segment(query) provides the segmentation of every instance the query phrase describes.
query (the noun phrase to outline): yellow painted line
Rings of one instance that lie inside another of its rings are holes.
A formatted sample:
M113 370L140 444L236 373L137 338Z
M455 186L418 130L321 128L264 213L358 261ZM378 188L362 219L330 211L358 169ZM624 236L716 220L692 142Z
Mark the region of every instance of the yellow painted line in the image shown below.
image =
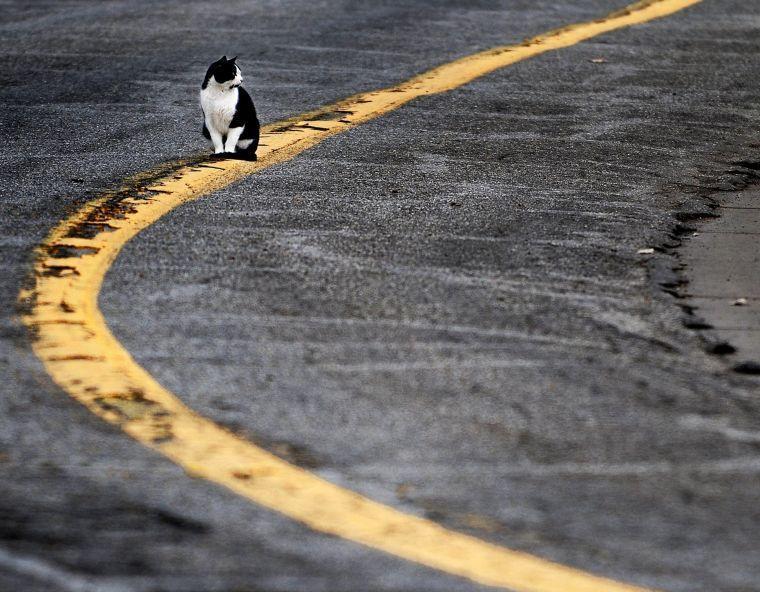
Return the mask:
M495 48L435 68L395 87L361 94L299 117L264 128L258 162L224 161L211 164L179 164L135 178L123 189L96 199L59 224L37 249L31 284L20 293L24 321L33 334L33 349L57 384L91 411L186 469L191 475L205 478L319 531L329 533L482 584L525 592L641 592L643 588L627 585L445 529L433 522L403 513L328 482L273 455L193 412L141 368L110 332L98 307L98 294L106 272L126 242L178 205L220 189L254 172L285 161L330 136L380 116L420 96L452 90L490 72L551 50L567 47L605 32L659 18L695 4L701 0L646 0L595 21L568 26L514 45Z

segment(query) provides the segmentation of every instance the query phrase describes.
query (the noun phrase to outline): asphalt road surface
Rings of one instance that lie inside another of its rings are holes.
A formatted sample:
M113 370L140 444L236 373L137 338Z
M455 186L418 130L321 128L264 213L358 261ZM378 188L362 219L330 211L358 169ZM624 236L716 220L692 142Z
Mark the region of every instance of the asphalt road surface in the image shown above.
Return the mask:
M608 34L513 65L446 94L422 98L225 189L172 211L128 244L106 278L99 304L114 334L144 368L198 413L334 483L459 532L621 581L668 592L760 591L760 382L713 354L678 301L680 237L712 211L712 195L746 187L760 158L760 7L736 0L707 0L668 17ZM0 380L0 591L254 592L475 591L489 588L304 527L185 471L98 418L55 386L29 345L31 337L18 318L17 295L30 274L33 249L56 223L102 190L155 165L205 150L196 91L208 64L222 54L237 55L263 122L272 122L362 91L388 86L443 62L622 8L620 0L387 1L272 0L257 2L3 2L0 6L0 125L3 141L0 193Z

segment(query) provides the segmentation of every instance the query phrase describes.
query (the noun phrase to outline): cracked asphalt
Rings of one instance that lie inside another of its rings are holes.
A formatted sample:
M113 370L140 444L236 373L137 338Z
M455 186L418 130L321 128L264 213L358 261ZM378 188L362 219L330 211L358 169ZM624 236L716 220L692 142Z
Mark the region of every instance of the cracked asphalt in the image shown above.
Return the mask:
M760 591L760 391L758 377L733 373L730 362L710 354L678 297L684 278L677 246L713 208L710 196L752 183L752 163L759 161L760 12L747 1L707 0L680 13L522 62L446 94L422 99L171 213L129 243L106 278L100 304L111 329L139 363L197 412L322 477L409 513L424 516L461 532L609 577L669 592ZM300 526L185 472L95 417L55 386L33 354L15 302L30 269L33 248L54 224L101 190L154 165L205 150L196 93L207 64L222 54L237 55L263 123L271 122L364 90L386 86L456 57L610 13L623 4L612 0L390 1L283 0L211 2L3 2L0 20L0 128L3 133L0 233L0 590L172 592L471 591L485 588Z

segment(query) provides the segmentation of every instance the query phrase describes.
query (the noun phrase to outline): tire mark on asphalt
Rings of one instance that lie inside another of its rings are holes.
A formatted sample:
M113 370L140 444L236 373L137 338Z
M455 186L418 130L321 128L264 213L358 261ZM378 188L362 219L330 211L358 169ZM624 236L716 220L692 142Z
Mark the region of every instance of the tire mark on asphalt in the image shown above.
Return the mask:
M418 97L449 91L505 66L621 28L663 17L695 4L702 0L643 0L597 20L563 27L514 45L498 47L442 65L391 88L360 94L295 118L267 126L263 130L258 162L227 160L208 165L199 161L174 164L131 181L124 189L94 199L56 227L37 249L31 281L20 293L23 320L33 335L33 349L57 385L94 413L186 469L189 474L215 482L255 502L318 530L478 583L523 592L643 592L643 588L624 584L446 529L431 521L408 515L333 484L291 464L194 413L135 362L109 330L96 302L105 274L125 243L177 206L223 188L257 171L286 161L327 138L392 111Z

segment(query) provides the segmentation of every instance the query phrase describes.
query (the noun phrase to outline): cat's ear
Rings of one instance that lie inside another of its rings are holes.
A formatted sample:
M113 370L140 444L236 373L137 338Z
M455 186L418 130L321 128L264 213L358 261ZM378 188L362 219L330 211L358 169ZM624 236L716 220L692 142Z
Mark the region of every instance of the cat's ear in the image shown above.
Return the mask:
M223 55L221 59L218 61L222 62L226 62L227 60L227 59L226 55Z
M237 56L234 57L227 61L231 62L229 63L234 63L237 58Z

